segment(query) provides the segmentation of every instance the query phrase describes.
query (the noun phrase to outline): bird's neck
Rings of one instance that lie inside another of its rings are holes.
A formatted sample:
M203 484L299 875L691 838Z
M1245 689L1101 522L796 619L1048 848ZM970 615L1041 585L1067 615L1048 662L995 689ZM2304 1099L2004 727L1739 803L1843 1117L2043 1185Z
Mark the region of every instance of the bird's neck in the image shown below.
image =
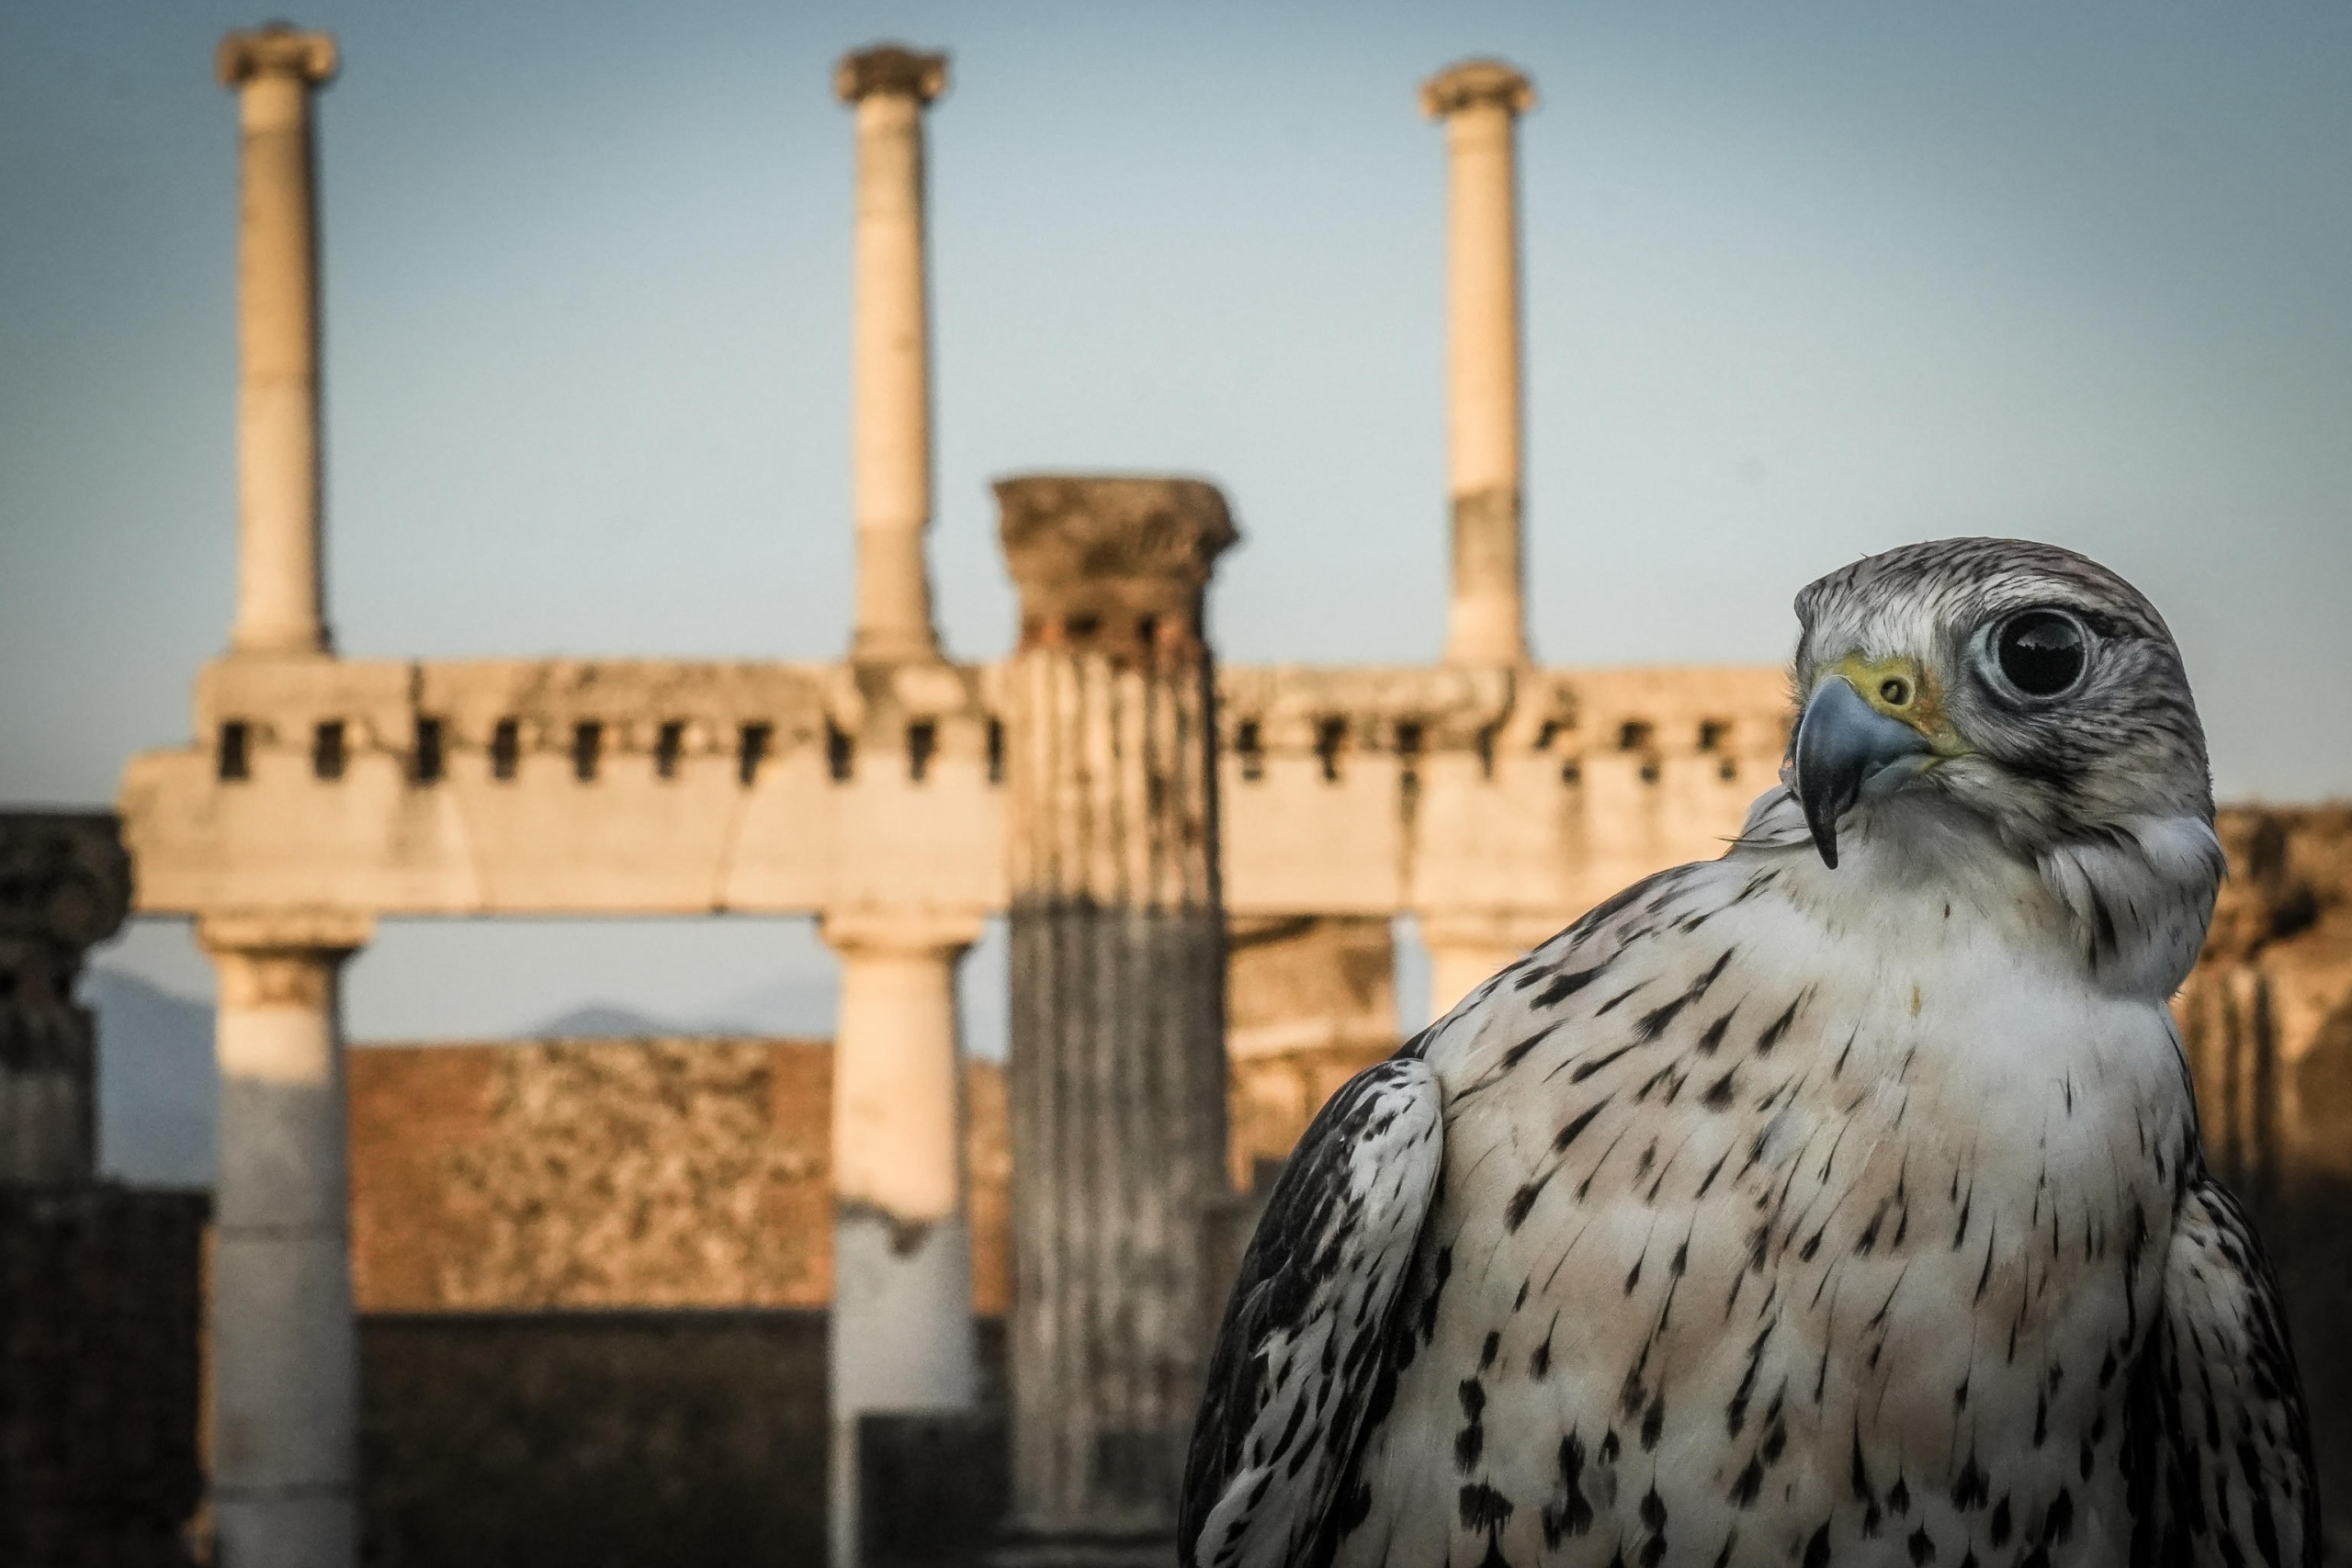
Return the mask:
M2020 847L1985 818L1932 795L1905 795L1863 804L1840 827L1838 867L1825 866L1804 838L1793 803L1760 802L1737 852L1770 853L1788 865L1792 897L1828 923L1937 941L1957 914L1991 927L2022 964L2053 965L2098 989L2161 1004L2182 984L2201 946L2224 865L2217 839L2202 818L2136 818L2057 843Z

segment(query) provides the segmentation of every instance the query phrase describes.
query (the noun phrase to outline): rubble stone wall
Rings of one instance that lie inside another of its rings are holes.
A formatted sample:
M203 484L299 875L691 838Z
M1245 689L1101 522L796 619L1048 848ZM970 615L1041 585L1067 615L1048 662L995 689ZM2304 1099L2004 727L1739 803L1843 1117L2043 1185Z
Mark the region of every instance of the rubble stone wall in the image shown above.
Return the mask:
M831 1299L830 1047L815 1041L684 1038L380 1046L355 1049L349 1057L354 1285L361 1314L825 1308ZM1237 1060L1231 1082L1235 1166L1244 1178L1280 1161L1331 1090L1397 1042L1349 1036ZM1001 1316L1009 1302L1009 1148L1002 1073L994 1062L967 1064L967 1163L977 1311Z

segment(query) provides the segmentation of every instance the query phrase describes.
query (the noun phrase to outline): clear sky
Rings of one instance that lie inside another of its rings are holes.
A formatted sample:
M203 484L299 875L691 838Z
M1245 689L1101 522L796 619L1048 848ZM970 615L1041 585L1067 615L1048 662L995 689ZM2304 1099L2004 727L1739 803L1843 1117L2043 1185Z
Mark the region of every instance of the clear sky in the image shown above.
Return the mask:
M1953 532L2019 533L2088 549L2152 593L2186 646L2224 796L2300 800L2352 792L2352 7L2088 4L809 5L492 5L312 4L293 19L339 34L345 68L321 99L332 621L348 653L833 656L848 631L848 118L828 85L840 52L887 37L951 51L955 85L931 115L940 502L933 555L946 637L966 657L1001 651L1012 619L985 481L1024 466L1182 468L1225 485L1249 541L1224 563L1214 622L1229 660L1409 661L1436 653L1443 590L1442 137L1416 111L1416 83L1465 53L1500 53L1533 75L1544 101L1523 128L1533 641L1553 663L1781 660L1799 585L1859 553ZM189 676L224 641L232 592L234 106L209 74L217 36L264 14L201 0L16 0L0 18L0 801L106 801L129 751L186 736ZM397 929L354 970L359 1033L504 1028L590 996L703 1012L825 962L803 930ZM195 987L202 971L176 933L141 932L121 957Z

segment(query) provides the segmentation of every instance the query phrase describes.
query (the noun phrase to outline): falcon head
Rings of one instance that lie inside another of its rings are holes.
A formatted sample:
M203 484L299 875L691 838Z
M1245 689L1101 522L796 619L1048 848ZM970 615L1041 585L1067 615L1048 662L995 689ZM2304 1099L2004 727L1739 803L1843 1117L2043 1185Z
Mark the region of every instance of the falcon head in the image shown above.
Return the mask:
M1838 866L1840 835L1940 846L1984 843L2033 866L2082 930L2094 967L2170 989L2194 959L2222 872L2204 740L2180 656L2162 616L2140 592L2098 563L2068 550L2030 541L1968 538L1917 544L1866 558L1813 582L1795 601L1802 629L1793 668L1800 715L1782 774L1826 865Z

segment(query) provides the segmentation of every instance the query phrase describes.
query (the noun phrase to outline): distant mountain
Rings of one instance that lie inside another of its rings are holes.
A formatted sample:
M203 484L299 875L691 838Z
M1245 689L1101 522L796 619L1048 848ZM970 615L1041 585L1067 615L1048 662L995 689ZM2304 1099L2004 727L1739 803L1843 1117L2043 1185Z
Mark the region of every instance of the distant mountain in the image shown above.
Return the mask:
M128 972L96 964L85 970L81 998L98 1016L98 1160L102 1172L137 1186L209 1186L215 1168L218 1081L213 1051L213 1010L204 1002L177 996Z
M838 988L831 974L786 976L740 993L716 1008L713 1017L726 1021L729 1032L826 1039L834 1033Z
M827 1039L833 1031L837 988L830 976L791 976L744 992L701 1019L656 1017L624 1004L593 1001L574 1006L539 1022L526 1033L535 1037L734 1036L788 1036Z
M582 1038L660 1036L702 1032L672 1022L660 1021L625 1006L590 1001L570 1008L533 1026L526 1033L529 1037Z

